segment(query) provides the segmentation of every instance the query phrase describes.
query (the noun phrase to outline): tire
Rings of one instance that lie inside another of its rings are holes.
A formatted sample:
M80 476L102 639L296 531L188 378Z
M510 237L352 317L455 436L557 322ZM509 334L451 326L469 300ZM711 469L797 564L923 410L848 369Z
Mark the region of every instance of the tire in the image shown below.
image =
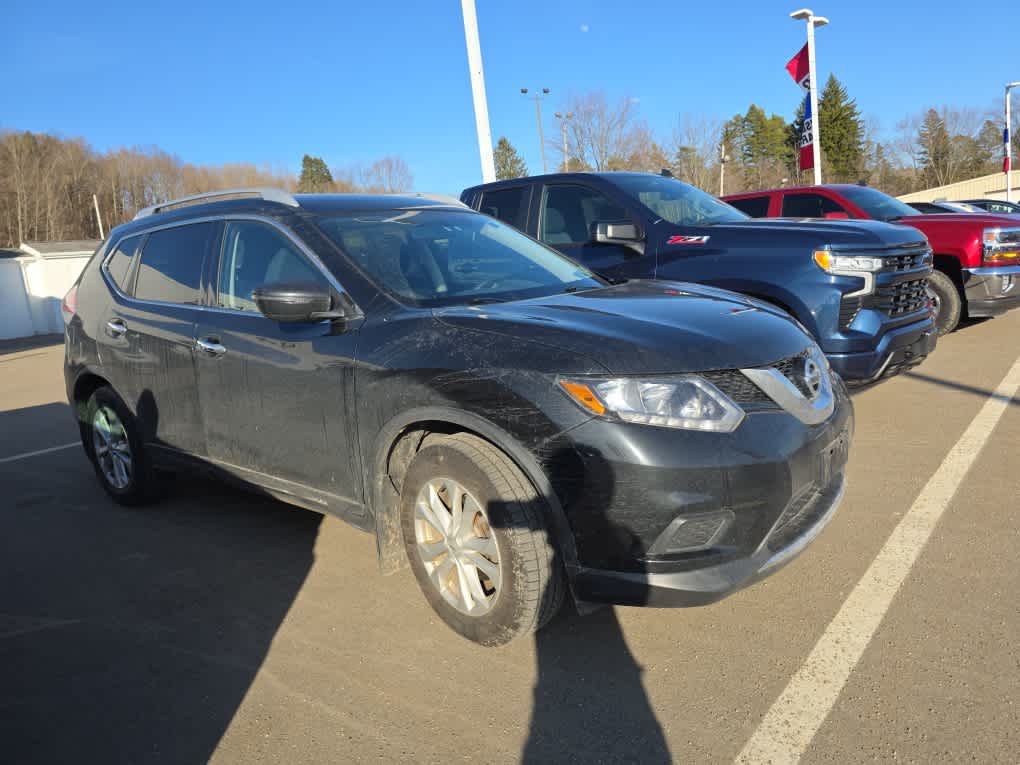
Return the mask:
M962 314L963 304L960 292L953 280L943 272L935 270L928 278L928 290L935 304L935 324L939 337L954 331L959 323Z
M564 577L547 522L547 506L518 467L494 445L468 433L427 437L412 461L403 480L401 496L401 526L408 560L424 596L443 621L461 636L485 646L499 646L538 630L558 612L564 597ZM459 526L455 519L453 498L458 487L464 492ZM482 570L498 573L498 582ZM428 514L446 511L446 516Z
M80 426L83 444L102 487L112 499L125 506L136 506L153 502L157 494L156 479L133 415L122 400L111 388L105 386L97 389L88 400ZM120 456L115 460L111 453ZM120 463L120 468L115 467L115 463ZM104 438L104 431L110 438Z

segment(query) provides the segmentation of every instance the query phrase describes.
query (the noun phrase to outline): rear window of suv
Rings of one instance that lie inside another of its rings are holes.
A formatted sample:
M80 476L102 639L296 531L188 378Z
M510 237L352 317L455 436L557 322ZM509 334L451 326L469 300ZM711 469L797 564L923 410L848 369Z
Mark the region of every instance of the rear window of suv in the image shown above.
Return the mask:
M519 187L507 188L484 192L482 196L479 211L503 221L519 229L523 229L526 224L527 202L528 187L520 186Z
M200 286L204 261L216 228L215 224L208 222L183 225L151 232L147 237L140 259L134 295L137 299L182 304L198 304L201 300Z
M121 240L105 263L105 268L108 275L120 290L126 293L130 292L129 278L132 264L142 239L142 236L132 236Z

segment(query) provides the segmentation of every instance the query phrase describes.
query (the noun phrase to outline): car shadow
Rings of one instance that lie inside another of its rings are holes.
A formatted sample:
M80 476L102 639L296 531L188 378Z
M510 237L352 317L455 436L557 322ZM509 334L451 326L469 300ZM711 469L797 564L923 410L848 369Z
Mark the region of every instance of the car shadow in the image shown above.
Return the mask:
M525 763L639 761L645 763L668 763L672 760L665 736L645 690L642 678L643 670L628 645L614 607L582 604L583 617L569 597L557 617L535 634L536 678L528 737L520 759ZM638 543L633 534L612 522L606 511L614 495L613 469L597 451L557 450L546 465L557 494L569 502L568 513L583 514L589 538L612 539L614 549L630 550ZM636 593L636 600L643 600L642 593Z
M71 449L0 464L0 485L4 486L0 528L0 734L6 762L208 762L250 689L277 632L311 568L321 516L191 474L167 475L160 503L150 508L123 508L103 493L82 450ZM0 435L52 416L53 404L0 413Z

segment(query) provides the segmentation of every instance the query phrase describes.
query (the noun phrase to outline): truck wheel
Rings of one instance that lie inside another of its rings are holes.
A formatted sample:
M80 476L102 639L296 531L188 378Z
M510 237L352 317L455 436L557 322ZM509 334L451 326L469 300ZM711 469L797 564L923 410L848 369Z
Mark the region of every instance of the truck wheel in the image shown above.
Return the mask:
M960 321L962 309L962 301L960 293L955 284L950 277L939 271L933 271L928 280L927 290L933 304L935 326L940 337L954 330Z
M564 577L550 536L544 502L525 476L505 454L486 441L468 434L428 437L412 461L403 482L401 497L401 523L406 552L412 569L425 598L447 625L463 636L485 646L501 645L540 629L558 610L564 597Z
M118 503L130 506L140 505L153 501L156 495L156 480L132 414L122 400L110 387L97 388L88 401L81 426L84 446L104 490Z

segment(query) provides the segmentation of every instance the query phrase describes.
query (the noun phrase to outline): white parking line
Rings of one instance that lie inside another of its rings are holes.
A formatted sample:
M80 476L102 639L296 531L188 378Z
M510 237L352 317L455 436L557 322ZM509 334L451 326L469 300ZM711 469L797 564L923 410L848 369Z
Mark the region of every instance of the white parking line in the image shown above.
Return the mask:
M797 763L826 718L935 527L983 447L1020 387L1020 361L1019 357L958 441L949 452L819 639L809 656L768 711L757 729L735 760L739 763Z
M7 457L0 458L0 464L11 462L31 457L75 447L81 445L80 441L75 442L34 451L23 453Z

